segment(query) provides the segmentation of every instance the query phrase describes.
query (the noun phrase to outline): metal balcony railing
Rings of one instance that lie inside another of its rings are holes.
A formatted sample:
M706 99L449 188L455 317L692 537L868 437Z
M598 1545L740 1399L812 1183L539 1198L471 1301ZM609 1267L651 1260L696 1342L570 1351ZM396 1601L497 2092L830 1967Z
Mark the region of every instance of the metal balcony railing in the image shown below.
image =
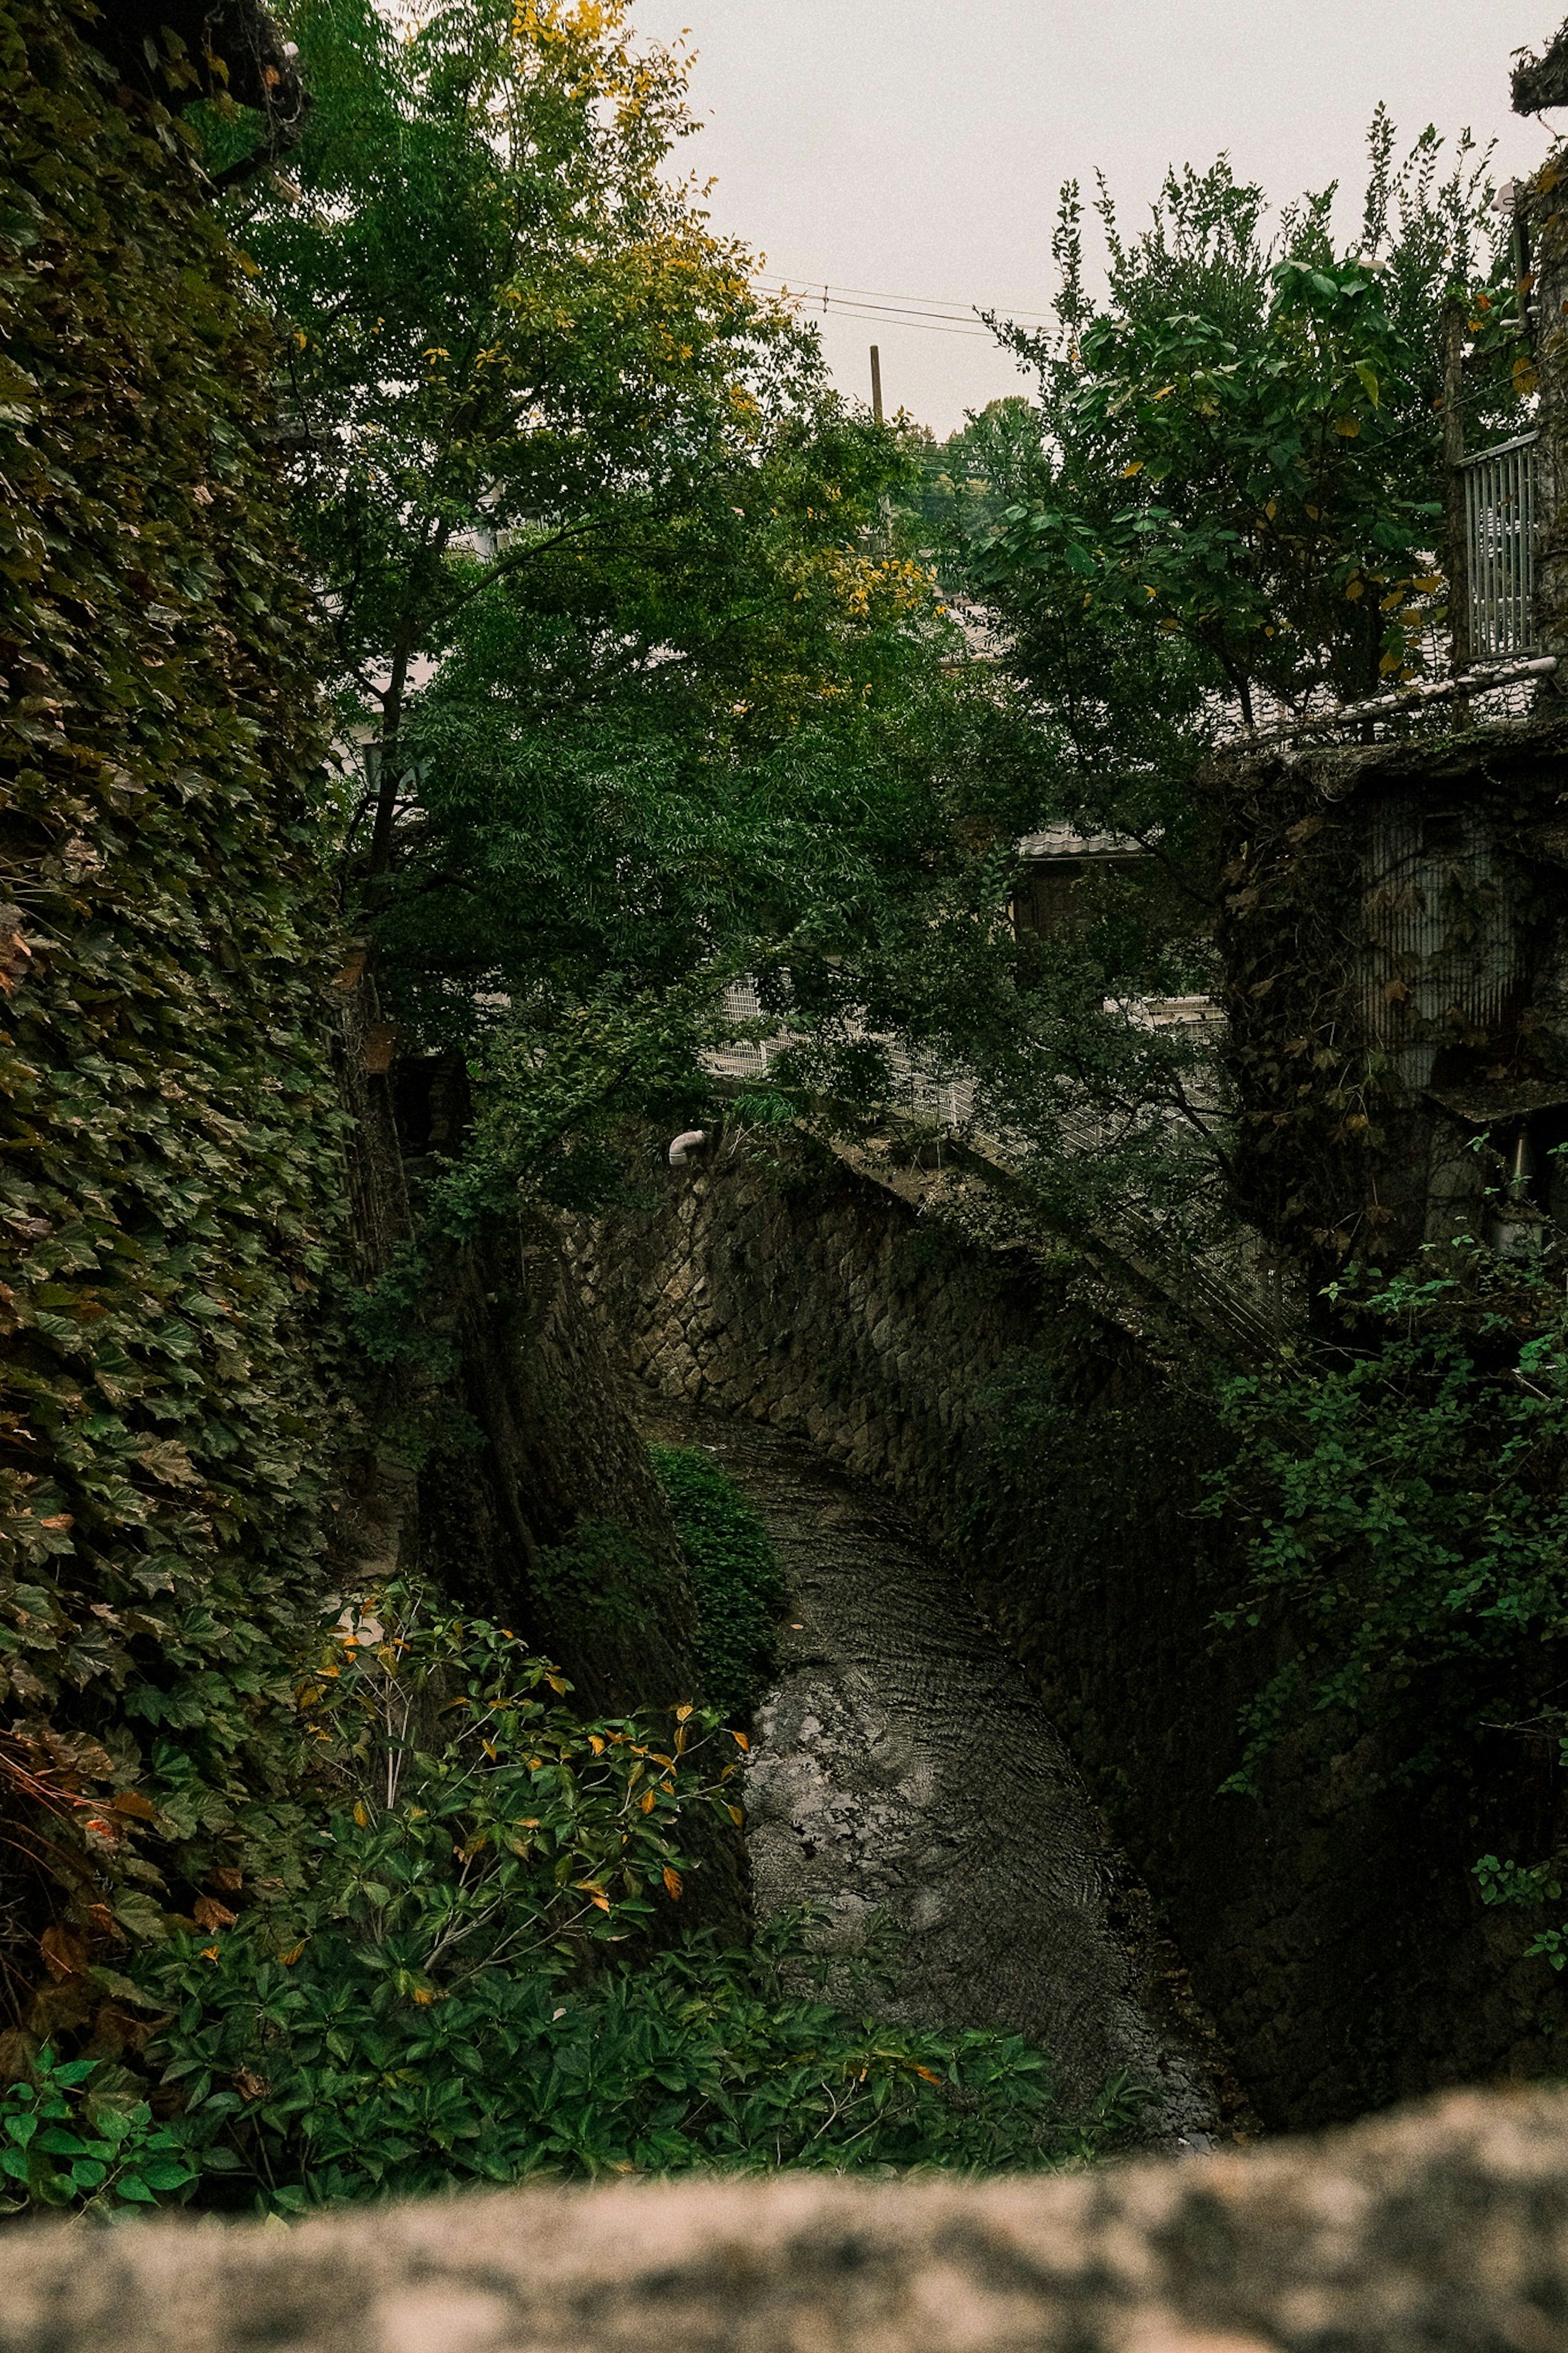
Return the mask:
M1536 540L1540 508L1538 433L1533 431L1461 460L1466 501L1471 662L1480 662L1531 655L1540 650L1534 607Z

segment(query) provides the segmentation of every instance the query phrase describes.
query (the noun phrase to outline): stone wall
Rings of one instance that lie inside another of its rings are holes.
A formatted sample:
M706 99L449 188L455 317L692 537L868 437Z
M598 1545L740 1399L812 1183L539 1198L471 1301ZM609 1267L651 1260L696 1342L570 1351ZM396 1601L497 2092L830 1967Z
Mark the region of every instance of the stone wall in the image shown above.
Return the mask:
M979 1176L901 1166L871 1152L836 1155L803 1136L764 1148L719 1138L701 1168L648 1173L658 1201L581 1240L580 1273L601 1330L656 1393L764 1420L889 1490L958 1553L993 1627L1025 1664L1075 1751L1267 2123L1310 2127L1450 2083L1552 2067L1551 1973L1520 1958L1517 1926L1477 1904L1467 1866L1485 1843L1451 1791L1368 1799L1360 1782L1285 1757L1258 1803L1217 1794L1237 1760L1237 1711L1271 1661L1209 1630L1235 1572L1223 1528L1194 1517L1205 1470L1220 1457L1210 1359L1080 1259L1028 1229Z
M595 1711L668 1706L695 1694L695 1614L688 1573L668 1506L626 1406L623 1383L555 1250L539 1245L520 1254L513 1238L493 1235L465 1251L454 1270L439 1314L459 1365L448 1398L468 1424L427 1456L418 1475L420 1561L446 1592L524 1632L567 1670L581 1704Z
M455 1148L471 1116L465 1074L453 1060L426 1056L384 1063L371 1049L390 1035L363 952L352 957L337 993L334 1060L345 1111L353 1274L372 1290L389 1283L395 1304L364 1356L380 1389L363 1400L372 1450L347 1469L345 1575L355 1553L379 1574L416 1566L462 1605L514 1626L566 1668L583 1704L600 1711L666 1705L693 1694L695 1616L688 1573L669 1509L627 1408L623 1374L571 1280L556 1227L543 1217L492 1223L475 1240L444 1248L426 1233L417 1278L405 1270L436 1154Z
M415 1345L361 1355L363 1444L344 1458L332 1506L333 1577L341 1591L362 1594L398 1573L416 1572L458 1607L514 1629L566 1672L577 1706L591 1715L668 1708L697 1695L696 1616L689 1575L668 1502L630 1410L623 1368L584 1304L552 1224L541 1219L488 1231L435 1262L419 1287L417 1322L406 1300L388 1328L396 1338L411 1329ZM400 1250L412 1232L407 1178L420 1186L424 1165L408 1142L429 1145L428 1071L401 1072L395 1092L365 1070L352 997L341 1023L340 1074L351 1119L349 1172L358 1274L371 1285L398 1280ZM680 1924L733 1938L749 1919L742 1838L706 1812L689 1824L687 1849L697 1866Z
M1511 1248L1539 1247L1568 1208L1553 1155L1568 1137L1568 860L1563 783L1568 717L1555 693L1531 717L1363 744L1288 744L1226 750L1205 774L1231 887L1215 928L1227 1061L1237 1113L1231 1167L1235 1201L1275 1254L1302 1270L1308 1299L1356 1260L1389 1270L1410 1263L1424 1244L1498 1229L1506 1187ZM1568 509L1553 527L1568 546Z
M165 2221L94 2232L64 2221L27 2225L0 2242L0 2353L1553 2353L1568 2335L1568 2094L1458 2095L1437 2106L1309 2145L1100 2169L1071 2178L863 2184L820 2175L514 2191L332 2216L293 2227Z

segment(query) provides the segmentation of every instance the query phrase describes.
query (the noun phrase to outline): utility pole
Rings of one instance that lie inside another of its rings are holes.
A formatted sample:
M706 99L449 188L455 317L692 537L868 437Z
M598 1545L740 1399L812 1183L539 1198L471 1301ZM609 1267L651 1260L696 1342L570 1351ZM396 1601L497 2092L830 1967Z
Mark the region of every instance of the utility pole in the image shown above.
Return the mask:
M1466 482L1461 465L1465 453L1461 400L1465 313L1457 302L1450 302L1444 319L1443 433L1452 671L1458 677L1469 669L1471 658L1469 557Z
M879 347L874 343L870 347L870 364L873 414L876 421L879 426L883 421L883 406Z

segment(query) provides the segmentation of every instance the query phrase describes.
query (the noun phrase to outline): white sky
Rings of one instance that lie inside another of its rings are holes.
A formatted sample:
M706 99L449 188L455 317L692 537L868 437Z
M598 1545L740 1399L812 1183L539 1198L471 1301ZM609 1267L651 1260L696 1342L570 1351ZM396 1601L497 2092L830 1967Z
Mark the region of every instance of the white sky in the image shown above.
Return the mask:
M1512 116L1508 93L1510 51L1543 46L1563 18L1560 0L637 0L633 19L646 37L669 40L689 27L698 54L691 95L708 127L681 151L685 164L719 182L710 200L715 227L745 237L788 280L1037 312L1047 309L1054 283L1048 247L1058 183L1106 170L1126 225L1137 227L1168 162L1205 164L1227 149L1238 175L1258 179L1277 200L1336 179L1360 195L1364 128L1381 98L1408 138L1428 124L1499 139L1498 177L1531 169L1549 144L1548 126ZM945 434L984 400L1024 387L1009 359L987 340L881 321L835 320L831 309L822 329L827 358L845 390L868 397L868 343L879 344L885 397Z

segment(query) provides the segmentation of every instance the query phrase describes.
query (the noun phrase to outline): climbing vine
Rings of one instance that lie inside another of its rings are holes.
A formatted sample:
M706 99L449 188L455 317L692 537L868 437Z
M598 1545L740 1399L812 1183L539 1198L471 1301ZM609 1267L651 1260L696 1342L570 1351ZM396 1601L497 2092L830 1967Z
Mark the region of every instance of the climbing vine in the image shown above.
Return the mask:
M289 1635L312 1586L330 1415L310 1372L310 1324L330 1251L336 1142L319 997L326 939L311 803L321 752L307 608L281 529L268 331L248 290L248 263L219 229L179 108L196 74L171 37L156 96L129 90L91 45L98 12L84 0L15 0L0 24L0 1287L8 1372L0 1443L0 1768L10 1890L0 1938L7 2010L28 2039L89 2025L108 2049L123 1950L173 1913L195 1919L236 1886L286 1788L281 1736Z

